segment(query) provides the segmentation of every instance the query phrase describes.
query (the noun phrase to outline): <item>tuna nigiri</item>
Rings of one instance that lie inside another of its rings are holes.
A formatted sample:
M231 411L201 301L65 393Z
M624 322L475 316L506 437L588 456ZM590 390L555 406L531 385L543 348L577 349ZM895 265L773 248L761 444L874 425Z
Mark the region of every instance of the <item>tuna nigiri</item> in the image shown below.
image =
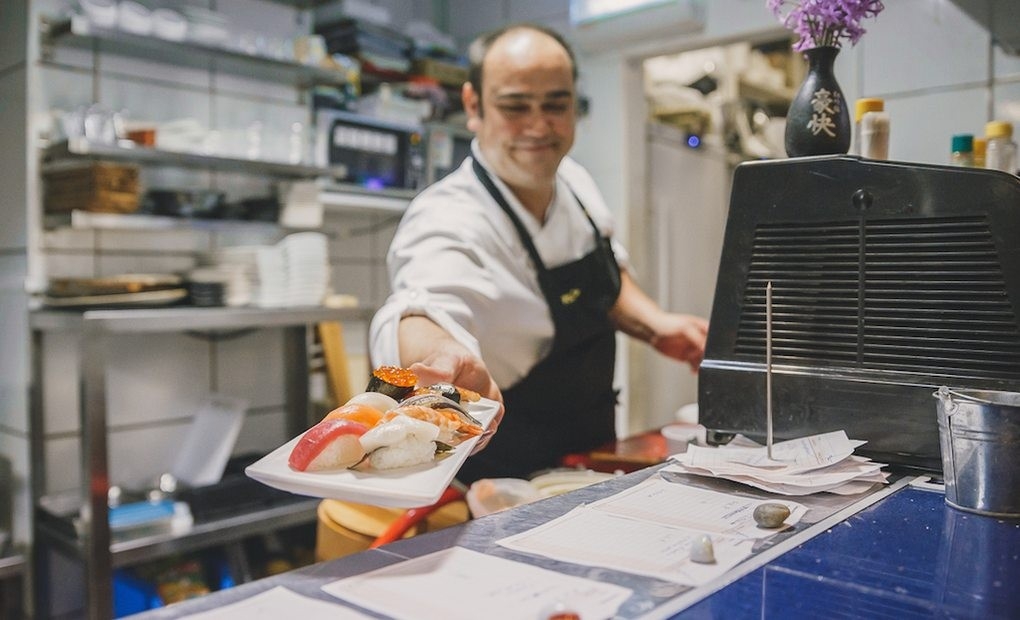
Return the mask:
M368 427L361 423L345 419L325 419L314 426L303 435L291 452L288 462L291 468L305 472L347 468L356 464L364 458L366 452L360 441L360 437L368 431Z

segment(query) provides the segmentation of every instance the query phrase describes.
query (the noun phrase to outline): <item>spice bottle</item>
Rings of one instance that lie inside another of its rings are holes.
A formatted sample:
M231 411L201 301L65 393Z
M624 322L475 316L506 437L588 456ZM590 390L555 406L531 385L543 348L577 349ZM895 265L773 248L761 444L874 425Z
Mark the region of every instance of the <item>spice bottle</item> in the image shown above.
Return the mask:
M973 157L974 167L979 168L986 168L986 152L987 140L983 137L974 137L973 142Z
M1012 140L1013 128L1011 122L999 121L993 121L986 124L985 131L987 141L986 152L986 167L1011 173L1016 173L1017 169L1016 159L1017 155L1017 144Z
M870 113L880 113L884 111L884 100L880 98L860 98L855 103L855 121L853 139L853 153L859 155L867 157L862 146L862 123L865 116Z
M888 112L880 111L869 111L862 116L860 127L860 155L865 158L883 160L888 158L890 125Z
M973 138L972 134L959 134L952 137L951 148L951 163L955 165L971 167L974 165L973 156Z

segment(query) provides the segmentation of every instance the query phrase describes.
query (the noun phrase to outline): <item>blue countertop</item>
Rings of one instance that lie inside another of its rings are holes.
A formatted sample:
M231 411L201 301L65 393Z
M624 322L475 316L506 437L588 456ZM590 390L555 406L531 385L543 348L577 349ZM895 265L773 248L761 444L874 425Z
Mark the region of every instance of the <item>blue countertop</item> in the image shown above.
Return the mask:
M946 506L943 493L908 486L843 521L673 617L678 618L759 618L784 617L807 618L1020 618L1020 521L1007 521L960 511Z
M866 497L848 498L823 494L796 499L812 509L793 530L772 536L754 555L718 581L695 588L619 572L563 563L513 552L494 544L498 539L548 521L580 504L616 493L656 473L654 467L573 492L471 521L463 525L393 543L384 547L279 575L144 614L133 618L176 618L233 603L275 586L284 586L300 594L340 605L340 601L321 592L320 587L338 579L456 545L592 579L617 583L635 591L619 610L619 618L908 618L1020 618L1020 521L1008 521L961 512L946 505L941 491L907 485L907 478ZM722 481L703 483L701 479L689 482L743 495L760 497L769 495Z

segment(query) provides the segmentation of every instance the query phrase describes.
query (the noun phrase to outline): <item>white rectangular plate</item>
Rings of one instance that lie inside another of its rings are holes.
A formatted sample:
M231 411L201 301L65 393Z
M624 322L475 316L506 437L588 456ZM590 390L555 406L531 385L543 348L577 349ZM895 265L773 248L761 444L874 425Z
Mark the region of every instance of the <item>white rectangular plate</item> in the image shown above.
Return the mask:
M245 473L250 477L269 486L301 495L342 500L380 506L408 508L430 505L436 503L480 438L473 437L456 446L450 453L432 462L414 466L381 471L371 470L366 471L342 470L319 472L301 472L291 469L288 460L291 452L301 436L293 439L245 469ZM477 402L467 404L467 411L487 427L500 408L497 402L484 398Z

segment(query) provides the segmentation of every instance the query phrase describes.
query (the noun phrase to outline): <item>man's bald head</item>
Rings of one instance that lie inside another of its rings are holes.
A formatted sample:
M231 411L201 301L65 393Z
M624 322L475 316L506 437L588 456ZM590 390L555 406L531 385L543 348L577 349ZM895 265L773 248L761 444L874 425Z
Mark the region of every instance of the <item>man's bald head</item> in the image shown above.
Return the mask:
M550 38L563 49L569 60L572 76L575 83L578 77L576 60L573 50L564 38L556 31L538 24L528 23L517 23L480 35L469 45L468 54L470 65L468 78L472 88L479 98L479 110L481 114L481 103L484 69L484 63L494 45L505 37L530 32L537 33Z

